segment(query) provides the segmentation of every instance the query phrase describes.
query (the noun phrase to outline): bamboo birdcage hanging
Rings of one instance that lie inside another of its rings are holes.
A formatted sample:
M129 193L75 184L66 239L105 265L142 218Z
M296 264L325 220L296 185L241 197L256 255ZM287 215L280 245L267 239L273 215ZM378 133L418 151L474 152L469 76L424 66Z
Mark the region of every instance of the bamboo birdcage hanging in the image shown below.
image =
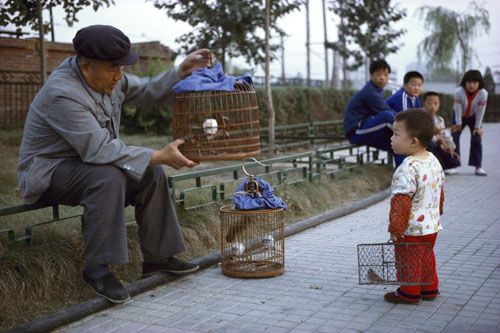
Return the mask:
M174 96L172 108L173 116L173 134L174 140L180 138L186 139L185 143L179 147L181 152L188 158L195 161L226 160L238 160L259 155L260 151L259 112L255 90L248 83L237 81L234 86L235 91L194 91L178 93Z

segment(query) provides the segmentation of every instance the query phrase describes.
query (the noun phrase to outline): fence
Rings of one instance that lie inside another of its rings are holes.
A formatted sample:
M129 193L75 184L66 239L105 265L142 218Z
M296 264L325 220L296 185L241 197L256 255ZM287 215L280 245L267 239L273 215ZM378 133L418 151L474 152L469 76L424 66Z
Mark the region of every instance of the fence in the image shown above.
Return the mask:
M0 128L3 129L23 126L28 110L30 104L33 98L40 88L40 74L36 72L8 71L0 71Z
M245 163L245 169L256 176L263 178L277 188L283 185L290 185L302 182L312 182L319 179L324 175L333 178L340 173L348 172L358 166L369 163L386 164L392 161L391 156L374 148L347 144L336 144L326 148L278 157L261 161L264 166L254 162ZM242 164L235 164L227 166L180 174L168 177L168 183L172 197L178 209L191 210L215 204L223 204L229 201L239 184L248 177L243 173ZM0 217L6 217L13 214L24 213L40 209L52 209L52 217L45 221L25 224L24 234L17 236L12 226L0 225L0 259L3 241L10 248L17 243L22 242L30 245L35 227L41 226L79 217L83 228L83 216L73 208L65 207L64 213L60 214L58 205L34 205L16 205L0 207Z
M256 176L263 178L277 188L285 184L291 185L302 182L311 182L318 179L323 175L333 178L340 173L348 171L355 167L370 163L386 164L391 162L392 158L386 152L382 153L377 149L366 146L358 146L350 144L337 144L332 146L321 149L269 159L261 161L264 166L254 162L245 163L245 169ZM180 209L189 210L224 202L231 199L231 195L242 181L247 178L242 169L242 163L218 168L180 174L168 177L168 182L172 197Z

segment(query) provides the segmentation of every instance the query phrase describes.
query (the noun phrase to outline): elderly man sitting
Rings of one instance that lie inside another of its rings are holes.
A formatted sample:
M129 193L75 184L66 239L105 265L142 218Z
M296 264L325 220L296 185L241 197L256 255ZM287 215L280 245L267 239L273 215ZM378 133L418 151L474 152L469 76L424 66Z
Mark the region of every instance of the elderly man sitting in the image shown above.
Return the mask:
M85 218L84 233L85 250L83 280L100 295L115 303L120 303L129 299L129 293L109 269L110 264L128 263L126 228L124 222L124 210L127 205L134 205L143 259L143 276L164 272L183 274L196 271L198 266L178 259L174 256L186 248L161 164L175 168L192 167L197 164L181 154L177 148L184 140L177 140L158 150L126 145L119 137L121 104L146 105L167 103L172 94L173 84L209 63L210 51L203 49L189 54L179 67L150 78L142 78L123 72L123 66L136 63L139 57L131 48L129 38L118 29L104 25L94 25L79 30L72 41L78 56L66 58L52 73L30 105L25 126L18 164L19 184L24 203L42 202L52 204L83 205Z

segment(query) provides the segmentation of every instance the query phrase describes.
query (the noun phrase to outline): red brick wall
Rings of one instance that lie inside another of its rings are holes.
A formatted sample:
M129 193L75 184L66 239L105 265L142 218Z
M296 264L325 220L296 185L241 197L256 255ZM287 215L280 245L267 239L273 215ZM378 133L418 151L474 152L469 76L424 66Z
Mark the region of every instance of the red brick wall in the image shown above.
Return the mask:
M0 37L0 128L6 128L19 127L23 125L29 105L40 86L40 68L39 45L38 39L27 39L5 38ZM140 60L138 64L133 67L134 71L144 71L151 59L157 59L170 65L175 57L173 51L157 42L148 42L133 44L134 49L138 52ZM47 68L48 75L53 70L66 58L75 54L72 44L68 43L46 42Z

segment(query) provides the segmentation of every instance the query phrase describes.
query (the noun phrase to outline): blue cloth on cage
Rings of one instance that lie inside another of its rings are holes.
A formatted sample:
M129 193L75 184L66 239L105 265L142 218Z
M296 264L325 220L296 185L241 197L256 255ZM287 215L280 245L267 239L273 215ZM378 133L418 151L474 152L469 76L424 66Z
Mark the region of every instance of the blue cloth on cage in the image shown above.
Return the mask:
M245 191L245 184L247 180L243 181L239 186L233 196L233 203L236 209L241 210L270 209L281 208L286 209L287 207L285 202L280 198L282 197L275 196L272 186L261 178L254 178L254 180L258 182L259 186L259 193L249 193Z
M178 93L192 91L234 91L234 85L236 81L243 81L251 85L253 81L251 76L248 74L238 77L228 76L224 74L221 64L217 63L213 68L203 67L193 72L191 75L175 84L173 88L174 93Z

